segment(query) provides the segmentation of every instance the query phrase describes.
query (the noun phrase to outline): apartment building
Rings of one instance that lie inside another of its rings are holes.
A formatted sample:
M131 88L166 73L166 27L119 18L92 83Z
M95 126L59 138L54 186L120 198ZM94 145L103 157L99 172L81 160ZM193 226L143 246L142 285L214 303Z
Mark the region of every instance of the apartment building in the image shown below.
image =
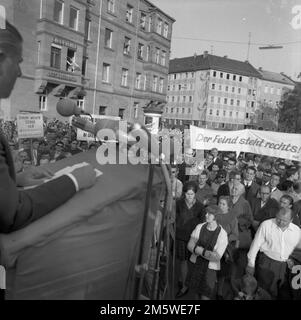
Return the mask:
M12 119L21 111L41 112L47 117L51 118L55 117L60 118L56 111L56 105L59 99L66 97L74 99L81 108L92 114L119 116L126 120L144 122L143 108L152 101L157 104L165 102L172 27L175 20L147 0L30 0L24 1L4 0L8 18L20 31L24 39L24 61L22 65L23 76L18 80L12 96L6 101L1 102L10 113L5 116Z
M284 93L294 89L295 83L283 73L277 73L269 71L264 70L261 68L257 69L261 75L261 79L258 79L257 100L257 107L253 116L253 121L255 128L260 128L270 130L277 130L278 126L278 111L279 105Z
M167 126L183 126L191 124L204 127L218 129L230 129L232 130L244 128L248 103L252 108L256 108L256 101L255 96L257 85L257 79L260 75L256 69L249 63L231 59L226 56L222 57L210 54L206 51L201 55L196 55L189 57L170 60L169 77L167 99L164 115L165 122ZM247 94L252 91L252 95Z

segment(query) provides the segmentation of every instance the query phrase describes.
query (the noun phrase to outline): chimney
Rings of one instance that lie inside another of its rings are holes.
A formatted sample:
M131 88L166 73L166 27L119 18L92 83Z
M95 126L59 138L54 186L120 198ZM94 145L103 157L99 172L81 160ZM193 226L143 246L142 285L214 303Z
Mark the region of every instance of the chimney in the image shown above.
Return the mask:
M261 71L262 71L262 67L259 67L258 70Z
M203 54L203 58L206 58L208 55L208 51L204 51Z
M196 59L197 55L196 51L194 54L194 59Z
M228 56L226 55L222 58L228 58Z

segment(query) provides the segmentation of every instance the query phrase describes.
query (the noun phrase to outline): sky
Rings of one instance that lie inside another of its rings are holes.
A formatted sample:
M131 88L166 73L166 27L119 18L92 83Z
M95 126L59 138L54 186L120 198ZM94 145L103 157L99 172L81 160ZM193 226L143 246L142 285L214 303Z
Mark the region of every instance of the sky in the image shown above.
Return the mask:
M173 26L171 49L171 59L191 56L195 53L201 54L206 50L213 54L243 61L247 60L249 35L251 32L249 56L248 60L254 67L276 72L283 72L296 80L297 75L301 72L301 0L149 0L156 6L176 20ZM263 50L258 47L270 45L282 45L283 49L271 49Z

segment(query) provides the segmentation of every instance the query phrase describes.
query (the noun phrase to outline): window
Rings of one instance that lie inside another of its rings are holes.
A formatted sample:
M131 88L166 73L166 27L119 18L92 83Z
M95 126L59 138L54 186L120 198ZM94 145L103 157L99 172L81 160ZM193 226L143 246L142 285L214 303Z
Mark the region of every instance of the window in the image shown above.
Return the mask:
M229 81L230 77L230 74L227 74L226 76L226 80L227 78Z
M216 110L216 116L219 116L219 110Z
M88 57L84 56L83 55L82 68L82 75L85 76L86 74L87 69Z
M232 93L236 92L235 91L235 87L232 87Z
M221 103L221 99L222 98L218 97L218 101L217 101L219 105Z
M80 70L80 68L76 62L76 52L73 50L69 48L68 47L67 52L66 67L66 71L70 72L74 72L78 70Z
M141 12L140 21L140 28L144 30L145 30L146 26L146 14L145 14Z
M277 95L281 95L281 89L279 87L277 90Z
M163 33L162 32L162 20L160 19L158 19L157 24L156 32L159 34Z
M137 119L138 118L139 104L138 102L134 102L134 106L133 104L134 110L134 118Z
M188 113L191 113L191 108L188 108Z
M242 76L239 76L239 81L242 82Z
M85 101L83 97L82 99L78 99L77 101L77 105L80 109L84 110L85 106Z
M185 108L182 108L182 114L185 114Z
M86 20L85 29L85 35L89 41L90 39L91 41L91 22L90 20Z
M227 98L224 98L224 104L228 105L227 104Z
M251 107L253 108L255 103L253 100L251 103Z
M222 85L219 85L219 89L217 90L222 91Z
M194 90L194 84L192 83L190 83L190 90Z
M178 85L178 90L181 91L181 84Z
M104 63L103 64L102 80L102 81L108 83L110 82L110 64Z
M274 92L274 87L271 87L271 89L270 93L273 94Z
M172 97L172 102L176 101L175 100L175 97L173 95Z
M152 18L153 17L149 16L148 30L150 33L152 30Z
M183 103L187 102L186 101L186 96L183 96Z
M233 112L231 110L229 113L230 118L231 117L232 117Z
M156 92L157 88L158 81L158 77L157 76L153 76L153 78L152 91Z
M160 78L159 85L159 92L162 93L163 93L164 82L164 78Z
M177 96L177 102L180 102L180 96Z
M122 68L122 74L121 85L123 86L127 86L128 78L128 69Z
M141 60L143 60L143 57L144 45L141 43L138 44L137 58Z
M166 65L166 52L164 51L162 51L161 56L161 65L164 66Z
M136 73L135 86L136 89L140 89L141 85L141 73Z
M194 72L191 72L191 78L194 78L194 74L195 76Z
M37 55L37 63L39 66L40 62L41 48L41 41L38 41L37 44L37 52L38 50Z
M176 108L176 113L180 114L179 113L179 108Z
M221 71L220 76L220 78L223 78L223 73Z
M213 71L213 77L216 77L217 74L216 71Z
M146 61L149 61L150 59L150 46L147 46L146 49Z
M105 47L112 48L112 32L113 34L112 30L106 28L105 31Z
M240 106L240 100L237 100L237 106Z
M193 102L193 97L191 96L189 96L189 102Z
M212 109L209 110L209 115L212 115L213 113Z
M79 10L73 7L70 7L70 12L69 23L69 27L75 30L78 30L78 20Z
M229 87L227 86L225 86L225 91L228 92Z
M124 118L125 109L121 108L119 108L118 116L119 116L122 121Z
M168 23L164 23L164 27L163 34L166 39L168 36L169 27Z
M115 5L115 0L107 0L107 11L111 13L114 13Z
M212 90L215 90L215 84L213 83L211 87Z
M252 90L250 89L248 89L248 95L251 95L252 94Z
M262 113L261 116L261 120L265 119L264 118L264 113Z
M239 113L237 112L236 112L236 116L237 118Z
M214 96L211 96L211 103L214 103Z
M241 94L241 88L238 88L238 94Z
M175 108L171 108L170 114L171 113L173 113L174 109Z
M230 101L230 105L233 106L234 104L234 99L231 99Z
M127 5L126 14L126 21L130 23L132 23L133 17L133 7L129 5Z
M265 86L264 91L264 93L267 93L268 91L268 86Z
M233 81L237 80L236 79L236 75L233 75Z
M53 46L51 46L51 56L50 67L58 69L62 68L61 67L61 49L57 47Z
M127 55L131 54L130 53L130 45L131 39L127 37L125 37L124 44L123 53Z
M47 95L39 95L39 110L42 111L47 111Z
M59 0L55 0L54 7L54 18L53 16L54 21L59 22L57 23L63 24L63 17L64 5L63 1Z
M227 111L223 110L223 116L226 116L226 112Z
M155 63L159 64L160 56L160 49L158 48L156 48L155 61Z

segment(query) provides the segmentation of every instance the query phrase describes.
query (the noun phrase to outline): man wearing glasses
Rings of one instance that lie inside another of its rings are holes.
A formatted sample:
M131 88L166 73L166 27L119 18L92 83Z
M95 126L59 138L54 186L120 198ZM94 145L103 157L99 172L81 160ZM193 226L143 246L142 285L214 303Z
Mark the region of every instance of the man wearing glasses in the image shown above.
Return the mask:
M266 220L272 218L274 218L276 214L279 210L279 205L277 201L275 199L271 198L271 189L269 185L263 185L260 189L260 198L255 198L251 199L250 203L254 219L253 224L253 229L256 231L261 223Z

